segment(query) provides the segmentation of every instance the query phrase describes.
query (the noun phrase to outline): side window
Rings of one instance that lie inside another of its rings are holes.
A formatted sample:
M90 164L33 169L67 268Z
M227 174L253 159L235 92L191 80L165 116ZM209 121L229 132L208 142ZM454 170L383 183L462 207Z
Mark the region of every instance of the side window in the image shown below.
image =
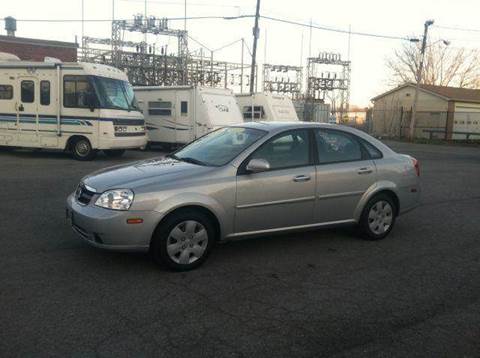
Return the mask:
M9 100L13 98L13 86L9 85L0 85L0 100Z
M253 106L253 118L256 119L263 119L265 116L264 106ZM243 109L243 115L244 119L252 119L252 106L244 106Z
M365 148L371 159L379 159L383 157L383 155L381 151L376 148L376 147L365 140L362 140L362 144L363 143Z
M30 103L34 102L34 82L30 80L25 80L21 82L21 101L25 103Z
M310 143L308 130L295 130L293 131L289 131L271 139L254 152L250 159L264 159L268 161L271 169L280 169L292 167L305 166L309 165L311 163L310 156Z
M188 102L186 101L181 101L181 115L184 116L188 115Z
M64 107L73 108L89 108L89 97L92 97L95 93L86 76L64 76Z
M322 164L362 160L362 151L358 141L348 134L340 131L320 130L316 130L315 133L317 144L319 163Z
M43 105L50 105L50 81L49 81L44 80L40 81L40 104Z
M153 102L148 102L148 111L149 115L154 115L171 116L172 112L171 107L172 109L172 104L171 102L163 101L151 101Z

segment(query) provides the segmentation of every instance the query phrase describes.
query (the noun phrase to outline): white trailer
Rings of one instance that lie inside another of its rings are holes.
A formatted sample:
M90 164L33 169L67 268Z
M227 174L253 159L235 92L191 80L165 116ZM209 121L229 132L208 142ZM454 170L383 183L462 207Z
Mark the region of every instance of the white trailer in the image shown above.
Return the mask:
M297 121L299 120L294 106L292 100L288 97L268 92L262 92L260 93L256 93L252 95L248 94L236 94L237 101L245 121Z
M119 70L109 66L87 63L63 63L55 59L47 58L45 62L34 62L22 61L9 54L0 54L0 146L70 150L75 158L81 160L91 160L100 149L110 156L119 156L128 148L140 148L145 146L147 141L144 119L136 104L133 90L129 83L125 74Z
M150 143L156 143L171 147L185 144L215 129L229 125L243 122L234 94L231 90L196 86L176 86L172 87L156 86L149 86L145 87L133 87L144 115Z

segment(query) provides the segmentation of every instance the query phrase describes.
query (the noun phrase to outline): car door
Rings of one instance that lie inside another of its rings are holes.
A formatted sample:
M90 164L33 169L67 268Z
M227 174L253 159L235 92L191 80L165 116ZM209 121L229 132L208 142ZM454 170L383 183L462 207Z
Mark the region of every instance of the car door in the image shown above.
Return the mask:
M313 159L312 133L306 129L285 131L268 140L246 159L239 168L237 179L237 193L235 223L235 232L242 233L269 230L311 224L313 219L316 174ZM258 173L251 173L246 170L246 166L251 159L262 159L268 161L271 169Z
M362 196L376 181L376 168L374 162L370 159L362 144L361 139L352 134L341 130L321 129L314 129L318 159L318 164L316 168L317 181L315 215L315 222L320 223L349 220L354 219L354 212Z

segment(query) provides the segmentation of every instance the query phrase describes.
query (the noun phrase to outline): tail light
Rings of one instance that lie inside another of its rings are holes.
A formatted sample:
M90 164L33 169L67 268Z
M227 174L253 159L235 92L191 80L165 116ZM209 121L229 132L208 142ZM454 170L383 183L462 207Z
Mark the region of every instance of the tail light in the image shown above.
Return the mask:
M412 160L417 176L420 176L420 172L419 161L417 159L413 158L412 159Z

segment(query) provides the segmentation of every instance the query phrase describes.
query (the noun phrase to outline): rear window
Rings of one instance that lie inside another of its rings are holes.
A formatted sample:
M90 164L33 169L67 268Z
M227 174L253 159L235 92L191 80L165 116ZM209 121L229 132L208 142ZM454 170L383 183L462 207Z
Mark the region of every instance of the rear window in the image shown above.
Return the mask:
M366 140L362 140L362 142L367 152L371 159L379 159L383 157L383 156L382 152L373 145L367 141Z
M40 83L40 104L43 105L50 105L50 81L42 80Z
M9 100L13 98L13 86L9 85L0 85L0 100Z
M163 101L152 101L148 102L148 111L149 115L154 115L171 116L172 109L172 104L171 102Z

